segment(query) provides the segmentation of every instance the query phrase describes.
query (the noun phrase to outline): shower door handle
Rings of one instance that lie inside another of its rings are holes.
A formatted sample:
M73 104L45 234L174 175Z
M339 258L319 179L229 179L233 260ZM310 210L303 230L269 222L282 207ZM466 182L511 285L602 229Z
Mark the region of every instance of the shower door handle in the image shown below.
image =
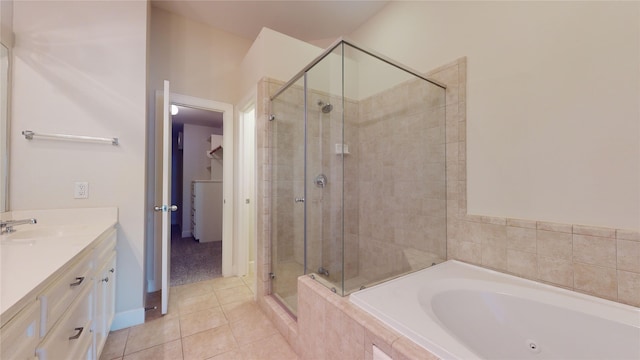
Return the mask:
M304 203L305 201L305 199L303 198L295 198L294 202L295 201L297 203Z

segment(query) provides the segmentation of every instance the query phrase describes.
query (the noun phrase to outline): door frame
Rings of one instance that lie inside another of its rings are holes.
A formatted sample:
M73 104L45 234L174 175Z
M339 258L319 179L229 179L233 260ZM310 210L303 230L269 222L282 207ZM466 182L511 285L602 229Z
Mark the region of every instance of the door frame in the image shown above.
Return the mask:
M256 274L257 258L256 252L257 248L257 227L256 223L257 215L256 199L257 189L256 177L257 171L257 148L256 139L257 103L254 93L245 100L237 113L238 119L238 177L237 203L236 212L237 230L236 243L238 250L235 255L235 264L234 269L237 276L244 276L250 274ZM249 124L244 116L253 110L253 117ZM253 253L253 267L249 267L252 251Z
M233 274L233 235L234 213L234 111L233 105L227 103L170 92L170 104L182 105L212 111L221 112L223 116L223 145L224 151L223 174L223 218L222 251L222 276L229 276ZM147 261L152 261L152 266L147 266L148 271L152 271L152 276L147 276L147 292L159 291L161 286L160 282L162 265L161 260L161 248L160 237L156 236L153 224L154 215L153 206L156 183L150 178L146 185L152 188L146 191L151 197L148 202L149 206L148 213L150 222L147 226L148 235L147 239L152 248L147 250ZM163 156L155 151L155 134L148 137L153 144L149 144L148 148L153 150L149 157L149 164L155 164L156 156ZM158 89L154 95L154 103L157 95L163 91ZM155 122L155 104L151 108L154 112L152 117ZM149 175L154 176L156 170L152 170ZM156 130L154 126L154 134Z

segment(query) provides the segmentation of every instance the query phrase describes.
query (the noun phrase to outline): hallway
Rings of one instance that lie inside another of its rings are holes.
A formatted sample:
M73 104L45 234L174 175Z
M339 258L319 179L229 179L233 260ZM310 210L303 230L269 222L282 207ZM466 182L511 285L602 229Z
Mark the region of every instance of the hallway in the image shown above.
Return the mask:
M222 276L221 270L222 264L222 241L206 242L199 242L190 237L182 238L180 229L178 225L172 225L171 232L171 263L170 286L175 286L188 284L201 281L210 280Z

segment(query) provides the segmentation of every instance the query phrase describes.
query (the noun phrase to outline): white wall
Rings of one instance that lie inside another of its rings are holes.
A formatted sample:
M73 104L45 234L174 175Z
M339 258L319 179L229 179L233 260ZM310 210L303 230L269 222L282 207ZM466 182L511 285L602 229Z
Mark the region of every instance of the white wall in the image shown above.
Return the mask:
M468 212L475 214L635 229L640 228L640 69L640 2L417 2L397 1L390 4L350 36L355 41L409 66L425 72L462 56L468 56L467 118L468 158Z
M185 124L183 131L184 140L183 145L183 173L182 204L183 208L182 215L182 233L183 237L191 236L192 229L191 222L191 209L192 205L191 196L192 193L191 186L193 180L207 180L211 179L211 171L206 168L211 166L211 161L206 155L206 151L210 150L211 144L209 141L211 135L217 132L216 128L187 124Z
M11 194L12 210L117 206L119 210L116 322L123 326L144 321L143 286L144 282L145 118L147 6L145 1L90 2L80 1L51 1L33 2L19 1L14 3L14 28L15 36L12 128L11 133ZM27 129L37 132L72 134L119 138L120 146L63 141L25 140L20 131ZM73 199L74 181L89 181L89 198L82 200Z
M150 61L149 66L150 78L149 87L153 91L162 89L162 80L171 80L171 92L186 95L229 103L233 103L238 93L238 74L240 63L251 45L251 41L167 11L152 6L151 11L150 34Z
M288 81L314 59L322 53L323 49L281 33L275 31L268 28L263 28L242 61L239 75L239 84L240 94L244 96L236 99L236 103L247 97L250 93L255 92L256 85L261 78L267 77L282 81Z

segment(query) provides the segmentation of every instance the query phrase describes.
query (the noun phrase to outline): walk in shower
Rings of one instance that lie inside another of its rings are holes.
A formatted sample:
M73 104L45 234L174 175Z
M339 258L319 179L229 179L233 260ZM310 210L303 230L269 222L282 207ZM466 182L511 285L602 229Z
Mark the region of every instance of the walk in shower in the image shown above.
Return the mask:
M272 96L269 125L271 160L271 292L295 315L297 310L297 276L309 274L341 296L393 277L419 270L446 259L446 230L445 87L386 58L340 39Z

